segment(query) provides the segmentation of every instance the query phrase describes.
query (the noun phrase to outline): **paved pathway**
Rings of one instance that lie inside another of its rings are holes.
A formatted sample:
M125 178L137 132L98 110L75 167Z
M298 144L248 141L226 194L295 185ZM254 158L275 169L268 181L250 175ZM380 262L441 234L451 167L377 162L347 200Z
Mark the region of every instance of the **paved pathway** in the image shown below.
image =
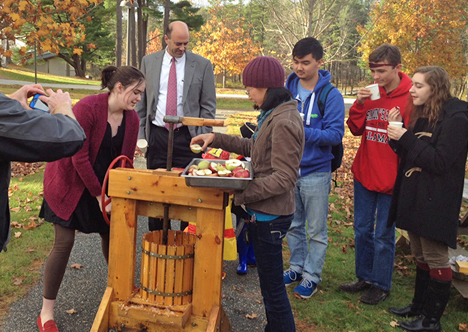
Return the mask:
M38 82L45 87L50 87L55 89L60 88L65 90L70 89L83 89L96 90L100 90L101 88L100 86L92 85L65 84L44 83ZM18 80L0 79L0 84L15 85L20 85L31 84L31 82L20 81ZM238 98L245 99L249 97L244 94L216 94L217 98ZM347 110L351 106L355 99L356 98L345 98L344 100Z

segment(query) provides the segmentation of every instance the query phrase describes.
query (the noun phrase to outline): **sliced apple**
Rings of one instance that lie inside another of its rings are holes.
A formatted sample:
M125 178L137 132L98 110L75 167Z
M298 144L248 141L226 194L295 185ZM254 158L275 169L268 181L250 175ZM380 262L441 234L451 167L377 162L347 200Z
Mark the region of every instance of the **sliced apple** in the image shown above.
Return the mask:
M242 167L243 163L240 160L236 159L231 159L226 161L225 160L225 165L226 169L230 170L231 171L238 167Z
M198 144L194 144L190 146L190 148L193 153L197 153L197 154L201 152L202 152L202 147Z

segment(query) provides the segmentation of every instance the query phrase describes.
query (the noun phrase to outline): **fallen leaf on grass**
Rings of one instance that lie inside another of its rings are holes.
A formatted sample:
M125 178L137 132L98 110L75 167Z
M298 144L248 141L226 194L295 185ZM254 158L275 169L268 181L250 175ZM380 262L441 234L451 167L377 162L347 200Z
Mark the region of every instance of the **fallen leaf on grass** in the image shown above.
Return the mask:
M253 315L248 314L247 313L246 318L250 319L254 319L258 317L259 316L255 313L251 314Z
M19 212L21 208L20 207L16 207L15 208L11 208L9 209L13 212Z
M346 254L347 252L347 247L348 246L344 245L342 247L342 252Z
M14 277L13 280L13 285L18 286L22 284L25 278L26 277Z
M390 326L394 328L400 325L398 323L396 320L394 320L390 322Z
M26 250L26 253L31 253L35 251L34 249L30 249Z
M20 238L22 235L22 233L20 232L15 232L14 234L15 238Z
M72 264L71 263L71 268L74 268L80 270L83 266L83 265L76 263Z
M66 310L66 313L69 314L75 314L78 312L74 309L69 309L71 310Z
M34 222L36 221L29 219L32 220L28 223L28 226L24 226L22 227L26 230L35 228L39 226L39 225Z
M464 324L460 323L459 326L459 330L462 331L468 331L468 324Z
M23 226L23 224L21 224L15 221L14 221L10 223L11 227L18 228L22 228Z

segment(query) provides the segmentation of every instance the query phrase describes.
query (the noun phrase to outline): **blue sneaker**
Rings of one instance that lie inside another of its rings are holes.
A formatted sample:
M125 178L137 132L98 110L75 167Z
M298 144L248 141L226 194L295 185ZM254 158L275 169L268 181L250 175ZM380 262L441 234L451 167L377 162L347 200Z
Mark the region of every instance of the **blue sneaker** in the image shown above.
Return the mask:
M302 274L300 274L290 269L289 269L285 271L284 271L283 275L284 281L285 286L288 286L292 284L294 282L303 280L302 279Z
M296 297L302 299L308 299L311 297L318 291L317 286L315 283L306 279L303 279L300 284L300 285L295 288L293 292L295 296Z

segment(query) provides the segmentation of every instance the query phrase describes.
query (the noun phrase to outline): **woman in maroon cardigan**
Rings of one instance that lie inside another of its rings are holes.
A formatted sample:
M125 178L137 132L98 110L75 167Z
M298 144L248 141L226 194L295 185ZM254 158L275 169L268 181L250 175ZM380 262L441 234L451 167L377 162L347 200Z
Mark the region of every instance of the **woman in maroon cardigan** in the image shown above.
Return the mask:
M58 330L53 319L53 312L55 301L68 261L74 242L75 230L87 233L99 233L102 240L102 248L105 259L108 260L109 227L102 217L101 194L102 182L110 164L118 155L124 155L133 160L139 126L139 119L134 109L145 89L144 75L136 68L128 66L118 68L110 66L102 71L102 88L108 88L110 92L86 97L79 101L73 108L74 114L85 132L87 138L81 150L75 156L47 164L44 176L44 198L41 214L46 220L54 224L55 236L54 246L45 265L43 301L42 311L37 321L40 332L57 332ZM106 209L110 213L110 205Z

